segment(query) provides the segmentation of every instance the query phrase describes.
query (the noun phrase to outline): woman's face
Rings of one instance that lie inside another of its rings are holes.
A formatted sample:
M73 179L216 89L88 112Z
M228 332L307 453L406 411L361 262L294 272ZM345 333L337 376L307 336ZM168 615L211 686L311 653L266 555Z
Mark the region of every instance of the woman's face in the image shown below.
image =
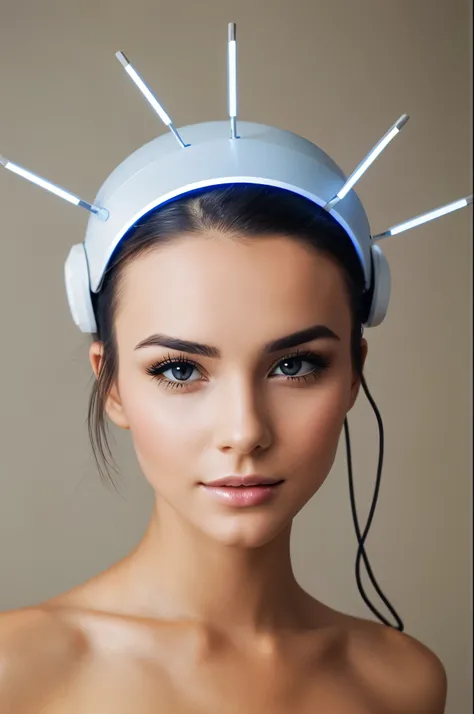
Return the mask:
M125 269L121 296L116 318L119 364L118 379L107 402L107 414L118 426L130 429L140 467L156 493L157 507L170 507L178 517L225 544L257 547L274 538L289 523L321 486L332 467L343 423L357 396L359 384L351 364L351 316L340 267L330 258L286 237L277 235L243 242L216 235L187 236L136 260ZM283 481L270 500L258 506L239 508L217 501L201 483L230 475L257 474ZM136 347L144 340L155 334L212 346L221 356L195 354L158 345ZM267 354L265 344L318 324L336 335L314 339ZM101 343L94 343L89 354L96 375ZM296 350L312 352L311 356L290 357ZM167 357L176 360L175 364L158 365ZM195 364L182 363L183 357Z

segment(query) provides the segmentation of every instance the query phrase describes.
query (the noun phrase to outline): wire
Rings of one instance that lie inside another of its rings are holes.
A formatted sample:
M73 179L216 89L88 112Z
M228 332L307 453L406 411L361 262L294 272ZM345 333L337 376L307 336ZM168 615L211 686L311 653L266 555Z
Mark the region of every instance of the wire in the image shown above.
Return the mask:
M349 480L349 486L352 514L358 542L358 548L355 566L356 581L362 598L371 611L387 626L394 627L373 605L369 600L364 590L360 575L360 560L363 559L369 577L375 589L397 622L396 630L404 632L404 624L390 603L381 590L374 576L366 553L364 544L371 526L377 502L380 486L384 453L384 431L382 418L366 384L365 378L361 374L361 383L375 414L379 429L379 456L374 494L367 521L363 534L361 535L355 500L353 478L349 425L346 417L344 424Z

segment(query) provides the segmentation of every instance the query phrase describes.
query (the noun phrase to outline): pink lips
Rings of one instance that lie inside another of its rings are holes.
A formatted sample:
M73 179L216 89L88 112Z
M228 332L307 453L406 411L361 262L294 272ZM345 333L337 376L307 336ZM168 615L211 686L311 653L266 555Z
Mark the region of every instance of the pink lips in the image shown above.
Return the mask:
M240 507L260 505L274 497L282 482L274 479L255 476L247 476L245 477L226 477L206 484L202 484L206 491L218 500L225 504ZM236 485L228 485L232 483Z
M244 486L273 485L282 480L277 478L265 477L254 474L248 474L250 475L238 476L230 475L210 482L206 482L205 486L236 486L234 487Z

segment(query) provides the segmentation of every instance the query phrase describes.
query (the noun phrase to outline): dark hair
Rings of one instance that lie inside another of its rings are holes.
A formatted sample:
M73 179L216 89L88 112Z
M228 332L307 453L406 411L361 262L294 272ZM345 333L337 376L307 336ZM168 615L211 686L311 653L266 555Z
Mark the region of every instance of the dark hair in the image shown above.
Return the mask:
M342 269L353 319L351 352L353 364L358 374L362 374L361 331L365 308L363 268L351 240L345 231L330 214L306 198L280 188L249 184L231 184L197 191L158 207L133 226L112 255L99 294L91 293L98 332L93 334L93 341L100 340L103 344L103 360L92 390L88 412L88 427L93 453L102 481L106 474L114 485L107 468L108 461L103 445L114 461L108 442L105 406L109 391L116 379L118 367L118 354L114 320L121 295L123 268L137 257L158 249L160 245L168 243L182 234L197 234L214 231L238 240L249 240L252 236L283 235L333 257ZM102 472L100 458L106 467Z

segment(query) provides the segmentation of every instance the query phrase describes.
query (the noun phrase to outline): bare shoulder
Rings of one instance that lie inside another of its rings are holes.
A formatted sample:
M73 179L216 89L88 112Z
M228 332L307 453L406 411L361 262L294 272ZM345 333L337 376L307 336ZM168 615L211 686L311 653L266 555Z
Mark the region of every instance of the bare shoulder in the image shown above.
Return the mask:
M447 694L447 677L444 665L435 653L415 638L390 627L370 621L351 617L354 622L350 630L349 645L358 675L369 693L378 701L380 714L444 714Z
M41 701L46 702L59 683L65 681L79 660L87 652L87 642L80 630L73 627L52 612L40 607L27 607L6 612L0 613L0 711L7 711L13 714L28 714L41 708Z

